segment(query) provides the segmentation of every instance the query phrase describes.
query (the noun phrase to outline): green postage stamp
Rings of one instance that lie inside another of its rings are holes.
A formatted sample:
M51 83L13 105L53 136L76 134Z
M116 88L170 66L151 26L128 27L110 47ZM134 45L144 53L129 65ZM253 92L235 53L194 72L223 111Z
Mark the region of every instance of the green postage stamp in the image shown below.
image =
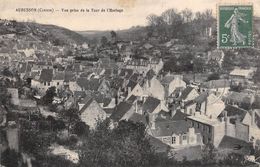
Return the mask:
M218 47L221 48L246 48L253 47L254 43L253 38L253 5L223 5L219 4L218 7Z

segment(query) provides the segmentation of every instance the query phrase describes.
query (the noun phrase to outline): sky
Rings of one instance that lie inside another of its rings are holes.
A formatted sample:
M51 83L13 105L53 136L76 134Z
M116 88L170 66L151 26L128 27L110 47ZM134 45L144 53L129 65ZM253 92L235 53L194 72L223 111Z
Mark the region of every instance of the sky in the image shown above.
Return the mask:
M45 24L53 24L77 31L96 30L115 30L126 29L138 25L142 26L147 24L146 17L151 14L159 15L164 11L171 8L174 8L180 11L186 8L190 8L193 12L202 11L208 9L212 9L214 15L216 15L216 3L242 3L249 2L254 4L254 16L260 16L260 0L0 0L0 19L14 19L20 21L34 21ZM36 8L36 10L41 9L53 9L53 12L31 12L17 12L16 8ZM91 8L100 10L103 9L107 10L108 8L122 10L124 12L92 12ZM63 12L62 9L84 9L85 12ZM86 9L91 10L86 13Z

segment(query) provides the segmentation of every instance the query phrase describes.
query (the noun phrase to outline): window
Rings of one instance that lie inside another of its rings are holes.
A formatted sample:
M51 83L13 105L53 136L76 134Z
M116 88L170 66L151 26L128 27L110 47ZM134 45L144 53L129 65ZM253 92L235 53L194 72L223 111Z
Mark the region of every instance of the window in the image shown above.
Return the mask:
M50 86L50 82L48 82L48 86Z
M44 82L44 86L46 86L46 82Z
M189 114L192 115L192 108L189 109Z
M57 87L59 84L59 82L57 82Z
M200 126L199 122L198 124L197 122L197 128L201 127Z
M185 135L183 135L183 140L187 140L187 136Z
M172 144L176 144L176 137L172 137Z

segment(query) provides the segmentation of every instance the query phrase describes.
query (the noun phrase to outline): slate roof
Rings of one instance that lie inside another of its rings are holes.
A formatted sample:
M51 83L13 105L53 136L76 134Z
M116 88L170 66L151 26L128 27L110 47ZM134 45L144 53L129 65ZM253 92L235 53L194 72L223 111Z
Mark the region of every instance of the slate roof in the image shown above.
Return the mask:
M120 102L119 105L118 104L115 108L115 110L110 117L112 120L116 121L120 121L120 118L121 120L123 116L131 109L132 106L133 105L126 102Z
M160 100L156 98L152 97L148 97L146 101L144 103L142 107L142 109L144 112L148 112L152 113L156 108L159 104L160 106Z
M102 68L117 68L116 62L114 60L107 57L105 58L101 58L99 59L100 65Z
M65 78L65 73L63 72L56 72L54 75L53 80L64 80Z
M94 100L92 97L91 99L89 99L81 109L79 112L81 113L85 111L90 105Z
M189 87L187 87L183 90L181 94L180 99L186 99L187 97L191 92L194 88L187 86Z
M146 77L145 78L149 80L150 80L156 75L154 71L155 70L150 69L146 74Z
M208 92L204 92L202 93L197 97L193 100L197 103L202 103L207 100L208 96L209 96Z
M127 99L127 103L128 102L131 104L135 103L134 102L137 98L137 96L132 95Z
M51 69L42 69L41 74L39 80L42 82L51 82L53 78L53 70Z
M136 73L135 73L128 79L135 82L137 82L138 81L140 74Z
M259 110L254 110L255 112L255 122L258 128L260 128L260 110L258 109ZM251 114L252 116L252 113Z
M111 77L113 73L113 70L109 68L108 68L106 69L105 70L105 71L103 75L106 77Z
M145 116L145 115L140 114L136 113L133 113L133 115L130 115L132 116L128 119L134 122L144 123L142 124L146 125L147 124L147 120Z
M173 121L182 120L186 120L186 119L188 115L178 110L176 112L172 118L171 115L171 111L167 112L162 110L158 113L157 119L156 117L156 122L163 122L169 120L167 121L171 120Z
M132 91L134 89L137 84L138 83L131 80L130 79L127 85L127 88L130 87Z
M74 96L76 99L83 98L87 95L86 94L84 91L75 91L74 94Z
M172 82L174 80L174 76L172 75L165 75L167 76L163 77L162 81L160 82L165 85L169 85L171 81Z
M123 77L127 79L128 79L132 76L133 72L133 70L131 69L121 69L120 74L119 72L119 76Z
M123 87L124 79L122 78L116 78L112 79L110 83L111 83L111 88L113 88L117 90L118 90L118 89Z
M230 122L234 124L236 119L238 119L239 117L240 121L242 121L248 112L248 111L241 108L230 105L226 105L225 109L224 109L218 117L218 118L223 117L225 116L225 112L227 112L227 116L230 117L231 117Z
M66 71L65 74L64 82L74 81L75 79L75 74L74 73L70 71Z
M149 135L148 137L150 142L150 143L156 152L158 152L165 153L168 149L169 146L168 145L164 143L160 140L154 137Z
M101 83L101 80L100 79L96 79L94 78L90 80L87 79L89 78L82 77L77 79L77 83L78 85L86 90L88 90L97 91Z
M251 96L249 94L241 92L231 92L227 95L226 99L231 100L235 102L239 102L237 103L241 102L246 103L250 103L250 100Z
M104 112L105 111L107 115L111 115L113 113L115 109L113 108L103 108Z
M172 136L172 134L177 134L175 135L183 134L188 132L189 125L188 124L185 120L180 120L176 121L171 121L155 122L155 129L151 129L152 133L153 136L156 137L168 136Z

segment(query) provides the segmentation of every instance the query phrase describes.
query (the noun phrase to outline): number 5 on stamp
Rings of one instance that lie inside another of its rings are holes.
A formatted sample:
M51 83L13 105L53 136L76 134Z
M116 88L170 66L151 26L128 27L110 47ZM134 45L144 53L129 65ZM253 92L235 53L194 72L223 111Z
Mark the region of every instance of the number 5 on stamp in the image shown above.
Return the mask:
M253 6L251 5L219 5L218 8L218 48L246 48L253 47Z

